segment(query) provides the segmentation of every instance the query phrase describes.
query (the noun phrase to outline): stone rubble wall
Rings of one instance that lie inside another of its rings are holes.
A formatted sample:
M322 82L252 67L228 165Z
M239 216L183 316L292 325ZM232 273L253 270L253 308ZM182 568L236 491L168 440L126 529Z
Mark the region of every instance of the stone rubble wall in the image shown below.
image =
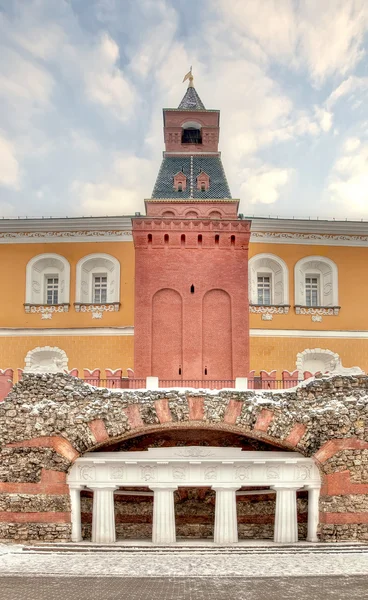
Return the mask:
M74 460L86 452L139 435L171 429L208 429L232 432L313 457L319 466L323 481L321 494L320 535L322 540L333 541L348 539L368 540L368 376L340 376L316 380L302 387L285 391L258 391L239 392L232 390L213 392L202 390L110 390L95 388L71 376L62 374L24 374L22 381L15 385L0 406L0 538L19 541L56 540L70 540L70 509L66 475ZM242 514L243 506L239 501L239 536L271 537L273 528L272 523L260 522L258 517L265 519L264 500L259 500L258 512L251 523L251 514ZM185 524L185 511L183 523L178 523L184 534L210 531L210 523ZM137 527L133 522L128 525L133 538ZM118 534L122 534L124 523L117 524ZM301 536L305 530L305 522L300 522ZM199 503L192 512L199 511ZM85 523L86 533L90 524Z

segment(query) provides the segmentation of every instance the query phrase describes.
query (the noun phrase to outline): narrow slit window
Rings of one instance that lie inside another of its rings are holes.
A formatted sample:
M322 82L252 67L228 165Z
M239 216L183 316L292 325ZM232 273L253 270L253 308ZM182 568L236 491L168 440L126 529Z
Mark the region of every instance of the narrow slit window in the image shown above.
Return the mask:
M181 246L185 246L186 238L185 234L182 234L181 237Z
M219 243L219 239L220 237L217 233L215 236L215 245L217 245L218 247Z
M198 236L198 245L201 246L202 246L202 236L200 233Z
M193 284L192 283L190 290L191 294L194 294L195 289Z
M148 244L152 244L152 234L148 234Z
M170 235L166 234L164 236L164 241L165 245L168 245L169 243L169 236Z
M204 372L205 375L209 374L208 373L207 367L205 367Z
M235 235L232 235L231 238L231 246L235 246Z

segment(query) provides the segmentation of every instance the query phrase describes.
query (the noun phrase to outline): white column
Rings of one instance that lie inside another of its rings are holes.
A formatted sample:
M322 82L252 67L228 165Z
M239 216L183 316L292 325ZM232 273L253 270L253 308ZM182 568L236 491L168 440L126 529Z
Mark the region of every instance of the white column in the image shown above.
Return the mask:
M174 492L177 488L177 486L164 485L150 486L154 493L153 519L152 540L153 544L168 544L176 542L175 511L174 506Z
M318 542L317 531L319 520L319 504L320 486L307 486L308 492L308 524L307 541L312 542Z
M221 486L212 486L212 489L216 491L215 516L214 538L214 542L218 544L229 544L238 542L237 512L236 505L236 492L239 488L239 486L234 487L228 486Z
M280 484L271 487L276 490L276 509L274 535L274 542L281 543L294 543L298 541L297 505L296 492L300 485L297 486L289 485L288 486Z
M114 491L118 486L113 486L101 485L101 487L89 487L93 492L93 504L92 527L92 542L97 543L114 543L116 540L115 521L114 510Z
M71 512L71 538L72 542L78 542L82 541L81 526L81 511L80 492L83 487L82 485L77 485L73 486L70 486Z

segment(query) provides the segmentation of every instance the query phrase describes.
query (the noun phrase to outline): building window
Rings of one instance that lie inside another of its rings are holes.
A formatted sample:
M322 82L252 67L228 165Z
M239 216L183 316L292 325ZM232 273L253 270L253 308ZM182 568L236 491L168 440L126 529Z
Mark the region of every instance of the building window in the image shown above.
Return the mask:
M119 303L120 295L120 263L116 258L110 255L101 253L88 255L80 260L77 265L76 290L76 305L85 304L115 304ZM148 234L148 243L152 243L152 238L149 237L152 234Z
M58 276L46 276L46 305L57 305L59 296L59 280Z
M107 275L93 275L93 303L100 304L107 302Z
M272 280L271 275L258 275L257 280L257 304L262 305L271 305L271 290Z
M183 190L183 185L180 181L177 185L177 190L178 192L182 192Z
M295 266L295 305L298 307L329 307L338 309L338 272L337 265L329 258L322 256L308 256L298 261Z
M251 305L289 306L289 295L288 270L284 261L276 255L270 254L263 253L253 256L249 261L249 301Z
M26 309L33 305L69 305L70 275L70 267L69 263L62 255L51 253L34 256L28 263L26 269L26 292L25 305Z
M314 307L319 306L319 278L316 276L306 276L305 281L306 306L310 307Z

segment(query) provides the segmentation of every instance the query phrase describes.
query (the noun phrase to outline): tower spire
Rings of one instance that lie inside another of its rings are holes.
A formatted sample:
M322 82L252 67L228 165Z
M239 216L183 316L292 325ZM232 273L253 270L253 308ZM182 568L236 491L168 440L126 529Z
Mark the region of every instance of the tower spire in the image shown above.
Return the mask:
M193 87L194 87L193 82L194 76L193 78L192 70L192 66L190 66L190 70L189 71L184 77L183 82L185 82L188 78L188 88Z

